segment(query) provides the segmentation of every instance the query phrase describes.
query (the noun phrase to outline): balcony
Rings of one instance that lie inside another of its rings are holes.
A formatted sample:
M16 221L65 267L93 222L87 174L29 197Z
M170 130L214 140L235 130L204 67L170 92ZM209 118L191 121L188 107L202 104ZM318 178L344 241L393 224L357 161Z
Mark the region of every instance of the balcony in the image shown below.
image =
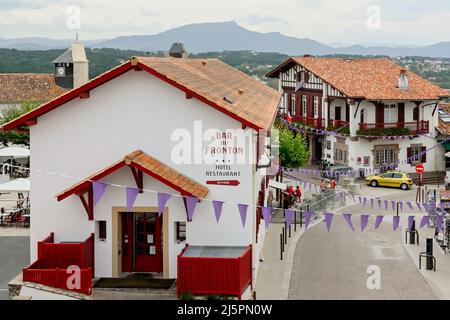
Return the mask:
M407 122L385 123L360 123L359 128L359 135L383 135L387 134L394 135L411 135L424 134L429 133L429 121L416 121L414 122ZM386 130L386 134L383 134L384 129L398 129L398 134L393 134L391 130Z
M294 121L296 121L302 124L315 128L320 129L324 129L325 127L325 119L321 118L317 118L302 116L296 115L292 118L294 118Z
M349 122L341 120L333 119L329 119L328 122L328 127L336 128L347 127L349 126Z

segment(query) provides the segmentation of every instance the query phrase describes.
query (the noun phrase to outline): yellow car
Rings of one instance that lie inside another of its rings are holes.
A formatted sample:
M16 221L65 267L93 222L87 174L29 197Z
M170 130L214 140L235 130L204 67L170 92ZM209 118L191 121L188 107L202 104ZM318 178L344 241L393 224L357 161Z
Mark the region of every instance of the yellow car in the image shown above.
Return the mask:
M381 186L388 187L395 187L400 188L403 190L407 190L411 188L413 182L411 178L407 174L399 172L387 172L385 173L379 174L367 177L365 180L367 184L373 187Z

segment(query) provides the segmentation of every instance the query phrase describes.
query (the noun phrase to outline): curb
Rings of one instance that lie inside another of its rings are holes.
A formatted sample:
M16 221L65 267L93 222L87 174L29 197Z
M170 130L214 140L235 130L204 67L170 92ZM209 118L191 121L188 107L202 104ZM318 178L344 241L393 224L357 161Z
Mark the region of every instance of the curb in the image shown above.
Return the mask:
M281 288L282 294L279 300L288 300L289 295L290 283L294 261L295 251L297 247L298 242L303 235L305 234L305 230L302 230L296 234L292 239L289 245L289 247L285 257L286 261ZM324 216L321 217L309 225L309 229L313 228L318 225L324 220Z

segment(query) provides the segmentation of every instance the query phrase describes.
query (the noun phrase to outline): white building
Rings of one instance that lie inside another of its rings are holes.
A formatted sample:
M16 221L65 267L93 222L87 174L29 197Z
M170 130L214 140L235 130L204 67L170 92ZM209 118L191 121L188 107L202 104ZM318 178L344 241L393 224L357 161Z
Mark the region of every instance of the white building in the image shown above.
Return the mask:
M177 278L182 271L176 259L185 248L184 255L210 257L213 262L201 273L195 272L197 278L222 277L222 284L203 287L184 281L181 289L199 293L241 294L242 286L254 283L264 234L264 222L259 228L260 212L254 205L262 205L267 181L257 166L259 129L271 129L280 100L280 93L215 59L134 58L4 126L2 130L12 130L26 123L30 125L31 147L31 260L55 268L43 255L37 252L37 243L53 233L54 239L50 236L48 242L80 242L87 238L93 241L95 256L93 260L79 262L81 266L95 268L95 277L121 277L124 272L155 272L166 278ZM125 188L110 185L94 208L93 181L141 189L131 210L126 207ZM221 274L214 259L221 256L246 265L239 269L246 275ZM197 206L193 220L188 222L186 204L180 196L204 198ZM162 216L158 217L157 191L173 195L166 204ZM224 201L223 210L218 223L210 200ZM235 151L251 160L230 163L223 153L235 155ZM244 228L237 203L249 205ZM214 163L206 163L201 156L207 152ZM180 141L188 142L187 149L180 149ZM250 251L247 260L237 259ZM240 134L248 140L235 140ZM39 170L50 171L56 174L46 174ZM250 283L244 281L249 274Z
M279 91L283 93L283 110L289 112L297 122L314 128L336 132L338 134L308 134L311 148L311 163L327 158L331 163L347 165L363 174L378 168L391 165L405 172L414 172L414 165L418 162L424 163L427 171L443 170L442 156L436 153L442 152L437 148L425 153L426 148L432 146L437 142L433 139L438 122L437 106L440 100L448 96L448 92L411 72L405 70L388 59L375 58L346 59L305 56L289 59L269 73L268 77L279 78Z

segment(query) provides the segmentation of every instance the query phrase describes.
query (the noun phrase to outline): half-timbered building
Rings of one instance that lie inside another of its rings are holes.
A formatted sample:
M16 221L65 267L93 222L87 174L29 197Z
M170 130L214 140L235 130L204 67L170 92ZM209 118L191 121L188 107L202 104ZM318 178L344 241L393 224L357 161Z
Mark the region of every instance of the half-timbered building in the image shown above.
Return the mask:
M438 120L437 107L439 102L449 95L447 91L439 87L385 58L367 58L349 59L306 56L291 58L267 74L268 78L279 78L279 90L283 96L282 108L285 113L289 113L295 121L305 126L328 131L327 135L319 130L307 133L311 152L311 164L323 159L329 159L332 163L347 165L363 173L377 168L391 166L407 172L414 172L414 164L418 162L426 163L427 171L443 170L441 157L436 155L438 148L425 153L428 147L433 146Z

